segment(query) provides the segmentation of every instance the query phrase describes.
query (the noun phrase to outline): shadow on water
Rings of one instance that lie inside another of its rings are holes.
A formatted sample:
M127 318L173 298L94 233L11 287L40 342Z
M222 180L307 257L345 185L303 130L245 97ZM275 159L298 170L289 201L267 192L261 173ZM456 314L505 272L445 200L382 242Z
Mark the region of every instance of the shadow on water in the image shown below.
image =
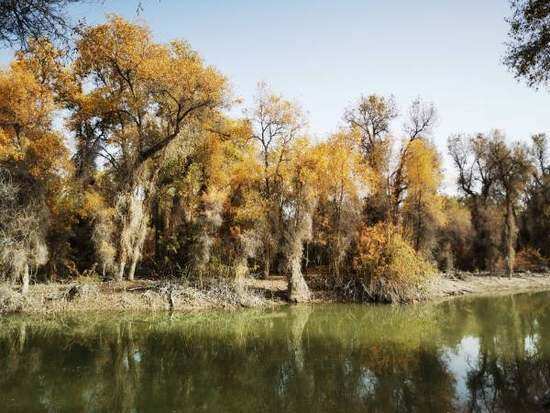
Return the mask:
M550 293L534 293L511 296L462 299L436 304L405 306L316 305L291 307L270 311L249 311L237 313L211 313L204 315L121 315L53 318L49 319L10 317L0 320L0 412L71 411L90 412L209 411L215 412L280 411L292 412L437 411L543 411L550 387Z

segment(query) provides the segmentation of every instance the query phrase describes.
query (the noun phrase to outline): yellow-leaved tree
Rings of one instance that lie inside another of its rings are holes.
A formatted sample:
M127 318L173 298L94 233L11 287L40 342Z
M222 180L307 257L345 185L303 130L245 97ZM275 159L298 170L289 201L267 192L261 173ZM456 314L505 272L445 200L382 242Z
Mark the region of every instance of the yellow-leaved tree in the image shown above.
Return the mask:
M439 192L442 179L442 175L440 158L434 145L423 139L414 139L409 145L403 160L403 181L406 187L406 192L403 203L402 212L404 224L409 231L412 245L416 251L422 253L425 257L429 258L435 246L437 231L445 222L445 214L443 213L444 201Z
M288 278L288 299L292 302L306 302L310 300L311 294L302 272L304 243L312 238L312 219L319 195L318 188L319 170L321 166L319 152L312 146L307 138L303 137L296 140L288 149L288 161L281 165L278 172L281 177L282 186L279 195L281 202L281 218L282 252L285 262L284 268Z
M315 153L318 158L318 166L317 189L319 196L319 201L314 219L316 241L328 250L328 257L329 269L333 274L336 280L340 280L342 266L355 232L363 217L363 199L372 185L373 175L372 170L364 163L362 153L357 150L356 139L357 135L347 131L341 131L331 136L327 141L320 144L315 148Z
M112 270L120 280L126 277L133 279L148 231L151 203L155 193L158 174L172 143L197 137L193 129L200 128L204 118L223 107L228 102L226 80L213 68L204 64L199 55L185 42L175 41L167 45L155 43L147 27L129 22L118 16L111 16L106 23L85 29L76 42L76 56L69 68L73 86L67 88L66 105L71 111L69 126L77 139L77 175L85 181L100 164L108 176L102 194L107 204L115 210L112 223L116 228L117 237L108 236L116 253Z
M55 131L52 124L55 107L54 95L46 79L46 67L30 64L23 53L19 53L9 69L0 71L0 193L0 271L10 274L17 279L22 279L24 294L28 289L31 270L47 262L48 250L45 239L49 225L49 216L62 187L62 179L68 167L67 151L61 135Z

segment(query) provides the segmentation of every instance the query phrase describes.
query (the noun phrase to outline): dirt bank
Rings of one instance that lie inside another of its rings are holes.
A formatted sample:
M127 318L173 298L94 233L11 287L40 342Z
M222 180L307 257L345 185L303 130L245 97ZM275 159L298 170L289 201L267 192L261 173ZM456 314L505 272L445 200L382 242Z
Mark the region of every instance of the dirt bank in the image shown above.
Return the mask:
M428 300L443 299L451 297L469 295L489 295L507 293L525 292L535 290L550 290L550 273L532 274L534 273L518 273L510 277L485 274L459 273L455 275L443 275L433 280L426 288L426 297Z
M31 314L106 311L118 312L125 311L200 311L212 309L236 310L241 308L258 307L269 307L286 304L287 282L284 277L271 277L267 280L249 279L243 287L239 288L227 281L214 281L200 286L163 281L103 282L81 279L71 283L51 283L31 285L29 293L24 296L19 293L16 287L0 283L0 314L21 312ZM539 290L550 290L550 273L542 274L520 273L511 278L486 274L459 273L455 275L442 275L433 279L423 290L417 301L439 300L468 295L488 295ZM339 302L333 291L319 289L314 291L314 303ZM315 284L311 278L311 284Z

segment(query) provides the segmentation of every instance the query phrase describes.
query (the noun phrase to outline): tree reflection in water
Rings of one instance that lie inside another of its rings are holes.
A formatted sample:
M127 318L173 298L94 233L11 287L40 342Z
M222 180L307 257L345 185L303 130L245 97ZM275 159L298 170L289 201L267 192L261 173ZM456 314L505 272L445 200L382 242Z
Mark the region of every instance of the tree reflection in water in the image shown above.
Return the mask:
M71 317L44 319L9 317L0 320L0 410L28 412L57 411L109 412L186 411L309 411L313 412L406 411L530 411L542 409L550 383L550 293L538 293L504 297L476 298L406 307L342 305L299 306L265 312L213 313L207 315L145 316L134 315Z

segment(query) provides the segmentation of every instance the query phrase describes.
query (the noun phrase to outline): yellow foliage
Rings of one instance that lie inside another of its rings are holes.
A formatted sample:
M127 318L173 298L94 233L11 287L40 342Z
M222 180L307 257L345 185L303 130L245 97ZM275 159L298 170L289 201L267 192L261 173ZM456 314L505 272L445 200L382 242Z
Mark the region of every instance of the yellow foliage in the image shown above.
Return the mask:
M352 134L343 132L340 132L333 135L329 140L318 145L315 150L315 155L318 159L318 180L317 182L320 198L335 199L344 196L356 200L365 193L372 180L372 170L366 166L362 160L361 154L355 149Z
M444 199L439 193L442 177L441 164L439 155L434 145L422 139L416 139L408 143L403 158L403 172L406 190L406 194L403 204L404 223L409 231L415 249L429 255L434 246L436 230L446 224L446 217L444 211Z
M200 57L187 43L179 41L164 45L155 43L147 27L129 22L118 16L110 16L106 23L86 29L77 43L77 57L72 67L74 77L79 85L70 98L70 106L75 108L69 126L77 131L82 124L93 124L97 118L102 120L104 145L117 154L113 161L125 165L124 174L133 173L140 164L158 154L174 142L196 134L183 128L199 125L214 110L224 106L228 92L225 78L213 68L205 65Z
M401 229L391 224L379 223L372 227L364 227L359 231L356 254L353 261L353 273L363 288L366 295L377 300L394 302L407 299L411 293L415 293L417 289L435 272L434 268L415 252L411 245L403 237Z
M46 75L42 72L34 73L31 69L43 69L35 65L29 65L21 60L16 60L8 70L0 71L0 161L16 163L37 179L45 180L54 175L58 175L68 168L68 154L62 138L58 133L52 131L52 122L53 112L55 108L53 92L48 85L41 82L39 78ZM19 58L23 58L23 54L18 54Z
M408 192L415 193L421 192L426 193L433 193L437 191L442 181L442 177L441 164L437 150L434 145L422 139L415 139L409 143L404 160L404 169L408 185Z

